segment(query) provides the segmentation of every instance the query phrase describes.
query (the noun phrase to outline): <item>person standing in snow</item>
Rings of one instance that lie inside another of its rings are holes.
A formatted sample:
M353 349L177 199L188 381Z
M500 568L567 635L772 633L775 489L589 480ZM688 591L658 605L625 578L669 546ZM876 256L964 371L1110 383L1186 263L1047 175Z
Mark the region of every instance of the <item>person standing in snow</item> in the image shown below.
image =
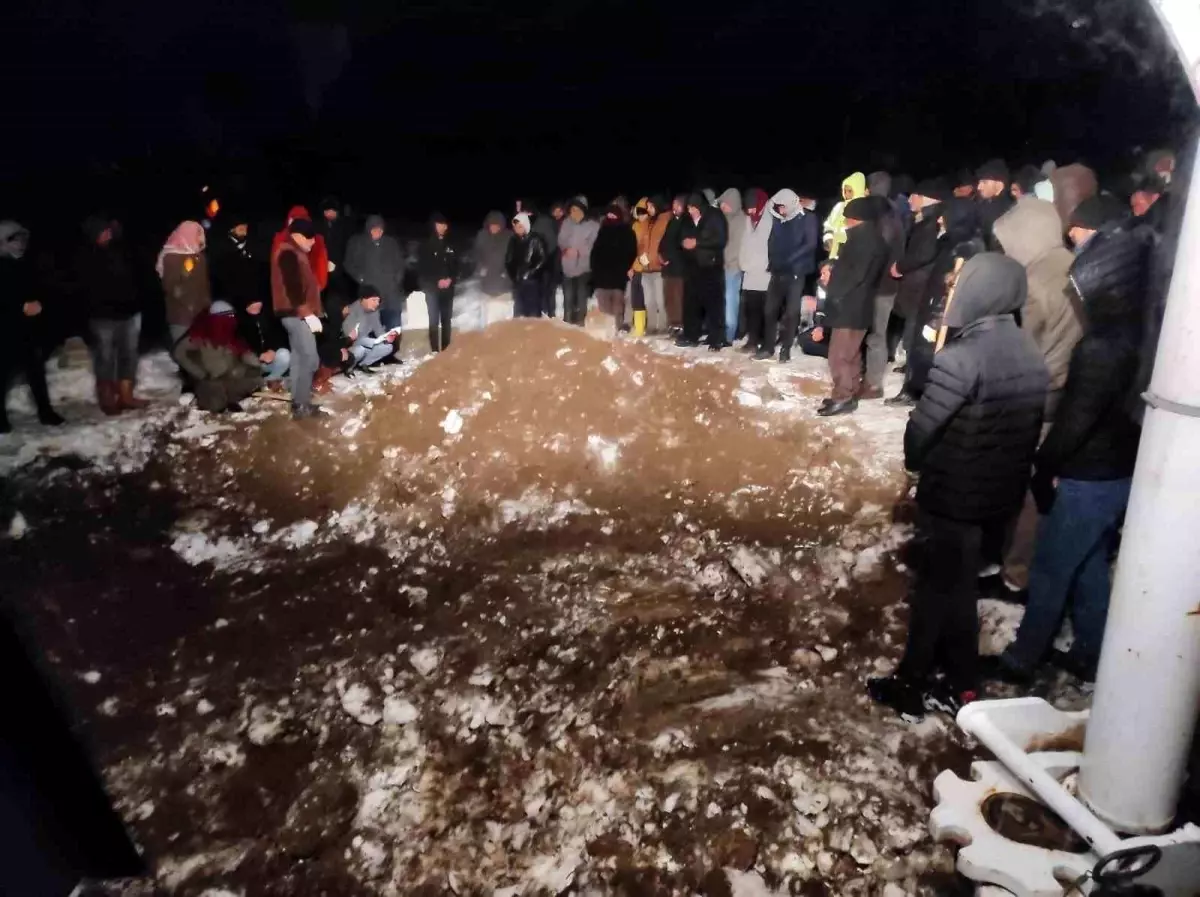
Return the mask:
M37 409L38 419L43 425L58 426L64 422L51 405L45 372L43 319L44 309L40 299L30 260L26 258L30 232L14 221L0 221L0 433L10 432L11 428L6 409L7 394L13 375L20 371L24 373Z
M763 343L767 294L771 277L769 269L769 243L775 217L767 212L768 195L760 188L751 188L745 192L743 199L746 220L738 260L739 267L743 272L742 294L743 318L745 322L746 342L743 351L756 353Z
M204 228L196 221L183 221L168 237L157 258L156 270L162 282L166 305L166 317L172 342L178 341L190 326L193 320L211 304L211 292L205 248L206 238Z
M403 285L406 266L405 257L398 241L387 233L384 219L379 215L369 215L366 220L363 232L350 239L346 254L346 270L359 287L370 284L381 292L382 304L380 314L384 324L388 329L401 327L405 305Z
M889 359L888 330L900 282L892 276L891 269L903 255L905 242L903 221L890 200L891 178L887 172L873 172L868 178L869 199L876 207L878 214L876 221L880 233L888 247L888 258L874 297L874 317L866 339L864 384L860 399L883 399L883 385Z
M977 183L976 196L979 207L979 215L985 244L990 252L998 249L993 230L996 221L1010 209L1015 202L1011 194L1010 187L1011 178L1008 166L1002 159L992 159L981 166L976 173Z
M458 277L458 256L447 238L450 223L443 215L435 212L431 219L431 234L420 247L418 262L418 275L421 290L425 293L428 312L430 345L433 352L442 351L450 346L455 288Z
M844 213L847 238L832 273L825 308L825 326L831 331L828 360L833 383L832 396L817 410L820 416L830 416L852 412L856 409L862 383L863 361L862 350L865 337L875 318L874 300L881 278L886 273L890 250L878 227L879 205L868 196L847 203Z
M684 277L685 273L684 256L681 245L686 207L686 197L681 195L673 199L660 247L659 256L663 271L664 302L670 330L678 331L683 327L684 291Z
M342 205L338 198L330 196L321 201L319 209L321 216L316 223L317 232L324 242L327 255L328 280L323 288L323 292L345 295L353 295L353 283L345 269L345 262L349 238L349 225L342 213Z
M562 226L567 216L567 209L565 201L556 201L550 205L549 211L554 233L554 242L555 250L552 254L549 270L550 285L548 291L548 299L545 311L546 315L552 318L557 317L557 292L563 285L562 255L558 247L558 241Z
M823 244L831 258L836 260L839 256L841 247L847 239L845 220L845 208L848 203L867 194L866 176L861 172L855 172L843 180L841 192L842 198L834 207L826 219L823 230Z
M529 215L519 212L512 220L513 238L509 243L505 267L514 286L514 317L540 317L542 305L541 279L548 260L547 248L541 236L533 231Z
M724 315L726 327L725 340L727 345L731 345L736 335L741 305L741 293L744 273L740 267L740 251L746 227L746 219L744 214L741 194L736 188L729 188L718 198L718 207L725 217L727 238L724 254L725 279L724 288Z
M592 280L600 311L614 318L615 328L619 331L623 321L625 306L624 297L625 289L632 275L633 266L637 256L637 238L631 226L625 221L620 207L614 204L608 207L593 246L591 254Z
M224 234L216 233L208 247L212 293L217 298L226 300L236 307L244 307L251 302L262 300L267 285L266 266L262 265L249 241L249 225L245 220L226 216L227 228L214 227L214 230L224 230Z
M327 287L330 272L328 250L320 230L316 229L316 241L306 257L320 290L324 291ZM283 228L272 237L271 257L274 257L276 250L282 245L290 240L290 226L293 221L300 220L312 221L311 215L306 207L297 205L289 209Z
M137 374L141 311L127 259L119 239L120 231L118 222L89 217L83 226L87 243L76 258L76 276L83 300L88 310L98 403L102 411L109 415L145 407L147 403L133 394Z
M807 277L816 271L821 229L816 215L803 207L800 197L792 189L784 188L776 193L768 202L771 214L776 219L769 233L767 250L770 276L767 293L761 341L758 345L755 359L759 361L772 359L778 345L780 363L790 362L792 347L800 320Z
M502 212L493 209L484 219L483 226L476 236L473 246L473 259L476 273L480 280L480 289L484 297L480 304L480 330L501 317L497 314L493 320L490 308L511 307L513 286L506 269L506 262L509 244L513 237Z
M891 676L867 681L870 697L909 719L919 719L927 708L955 714L962 705L977 698L980 676L978 654L977 577L986 542L1001 540L1004 529L1023 501L1041 428L1048 377L1042 357L1030 337L1019 329L1014 316L1025 303L1026 275L1020 264L994 252L974 256L961 270L945 320L950 334L943 349L937 353L925 393L912 413L904 437L906 469L920 475L917 488L918 538L923 550L911 603L912 610L904 658ZM933 677L939 666L946 676L940 681Z
M551 259L558 255L558 224L549 216L540 213L534 201L527 199L518 199L516 211L529 215L533 232L541 236ZM540 282L541 292L541 314L547 317L555 317L555 293L556 285L554 264L548 263L542 273Z
M291 358L291 389L294 420L314 417L319 412L312 402L313 380L321 366L315 334L325 326L317 322L323 312L319 285L307 257L315 245L317 236L314 224L309 219L297 218L289 226L289 238L273 252L271 263L271 278L273 309L287 333ZM329 326L338 327L338 322L331 322Z
M566 219L562 223L558 238L564 283L564 320L571 324L582 325L587 312L588 301L591 294L590 278L592 249L599 232L599 224L587 218L588 207L584 201L577 197L568 204Z
M726 243L726 230L721 212L709 203L703 194L695 193L688 197L680 244L683 253L685 274L684 313L684 332L676 344L682 347L699 346L702 327L706 326L709 350L715 352L725 347L725 333L723 292L724 250Z
M665 212L665 202L658 197L640 199L635 207L633 228L637 246L637 253L632 270L631 293L633 308L633 331L635 336L665 332L668 326L664 296L660 249L670 218Z

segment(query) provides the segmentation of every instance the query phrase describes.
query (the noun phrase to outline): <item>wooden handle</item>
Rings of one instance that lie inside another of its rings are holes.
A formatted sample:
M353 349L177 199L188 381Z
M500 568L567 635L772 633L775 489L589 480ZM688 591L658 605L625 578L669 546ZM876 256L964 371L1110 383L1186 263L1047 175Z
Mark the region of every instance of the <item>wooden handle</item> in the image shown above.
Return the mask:
M935 348L935 352L939 351L943 348L948 332L948 327L945 322L947 318L956 292L958 276L962 269L965 263L965 259L960 257L955 260L953 272L954 284L949 291L943 312L943 322L939 330Z

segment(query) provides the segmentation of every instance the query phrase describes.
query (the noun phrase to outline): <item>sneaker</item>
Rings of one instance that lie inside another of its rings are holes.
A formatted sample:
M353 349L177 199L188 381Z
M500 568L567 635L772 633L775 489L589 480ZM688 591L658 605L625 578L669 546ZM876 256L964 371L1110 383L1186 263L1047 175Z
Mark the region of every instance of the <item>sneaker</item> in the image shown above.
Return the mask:
M716 344L712 345L709 345L708 348L709 351L714 353L719 352L724 348L724 344Z
M901 391L898 395L884 400L884 405L895 407L899 406L910 407L917 405L917 398L907 391Z
M774 353L766 348L756 350L754 357L754 361L767 361L773 359Z
M830 401L826 404L823 404L818 408L817 415L824 417L853 413L858 408L858 400L854 398L842 401Z
M897 712L905 721L915 723L924 719L925 707L923 703L921 689L906 679L896 675L886 677L869 679L867 683L867 692L872 700Z
M1051 650L1046 660L1056 668L1071 675L1084 682L1094 682L1097 670L1097 662L1082 657L1073 651L1067 651Z
M955 718L962 707L979 699L979 693L976 689L958 690L946 682L942 681L933 683L926 689L922 696L923 705L926 711L944 713Z
M741 347L740 351L747 354L755 355L759 352L759 347L753 343L748 342Z
M781 349L779 357L779 363L784 364L791 362L791 355L790 348L784 347L786 348Z
M697 340L693 340L681 337L675 341L675 347L686 348L694 348L699 346L701 343Z
M317 417L321 414L319 406L312 404L306 405L294 405L292 414L293 420L302 420Z
M863 400L873 400L882 399L884 395L882 388L868 388L864 387L860 392L859 398Z
M38 418L40 423L45 426L57 427L64 424L65 420L52 409L48 409L38 412Z
M1005 654L999 655L987 655L979 657L979 668L981 677L985 680L1002 682L1021 687L1027 687L1033 684L1035 677L1035 670L1020 667Z

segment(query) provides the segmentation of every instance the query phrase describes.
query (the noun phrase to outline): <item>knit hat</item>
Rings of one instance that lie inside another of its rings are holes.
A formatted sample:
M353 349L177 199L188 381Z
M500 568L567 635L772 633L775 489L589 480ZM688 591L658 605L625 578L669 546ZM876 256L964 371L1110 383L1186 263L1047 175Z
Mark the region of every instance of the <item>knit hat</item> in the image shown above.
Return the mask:
M1124 213L1124 206L1113 197L1106 194L1099 194L1087 198L1080 202L1070 216L1067 227L1078 227L1089 230L1099 230L1107 224L1120 219Z
M892 177L887 171L876 171L869 174L867 178L868 189L871 195L886 197L890 197L892 190Z
M357 295L358 299L373 298L377 298L381 296L380 291L372 285L364 283L359 286Z
M531 232L531 225L530 216L524 212L515 214L512 220L514 225L518 223L522 225L527 234Z
M589 208L586 197L580 196L575 196L567 205L568 213L572 207L577 207L585 216L588 214Z
M289 233L294 234L298 234L306 238L311 239L315 237L316 233L315 226L311 220L301 218L297 218L292 221L288 227Z
M1023 194L1033 194L1037 183L1045 178L1040 169L1032 165L1026 165L1018 169L1014 179L1015 183L1019 186Z
M967 168L959 169L954 179L953 187L970 186L973 188L976 186L978 179L974 174L971 169Z
M940 202L944 202L951 196L953 192L946 182L938 178L924 179L917 184L912 194Z
M1010 183L1011 177L1009 169L1005 161L997 158L989 160L979 167L975 174L975 181L997 181L1006 185Z
M695 207L702 210L711 206L711 202L707 199L705 194L701 192L694 192L687 195L685 206L687 208Z
M449 225L449 222L445 215L440 212L436 211L432 213L430 220L431 226L433 225L442 224Z
M880 213L879 203L875 200L879 197L861 197L850 201L845 206L843 211L844 217L848 220L855 220L864 222L877 220Z

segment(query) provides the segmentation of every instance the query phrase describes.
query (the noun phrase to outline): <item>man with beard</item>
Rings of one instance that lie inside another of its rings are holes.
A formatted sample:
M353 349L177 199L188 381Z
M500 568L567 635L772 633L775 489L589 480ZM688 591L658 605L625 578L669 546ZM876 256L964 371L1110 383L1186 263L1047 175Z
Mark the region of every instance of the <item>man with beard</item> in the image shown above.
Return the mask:
M990 251L999 250L993 231L995 222L1011 208L1015 202L1010 191L1010 174L1007 164L1001 159L992 159L981 166L976 173L977 181L976 195L979 208L980 221L986 246Z

